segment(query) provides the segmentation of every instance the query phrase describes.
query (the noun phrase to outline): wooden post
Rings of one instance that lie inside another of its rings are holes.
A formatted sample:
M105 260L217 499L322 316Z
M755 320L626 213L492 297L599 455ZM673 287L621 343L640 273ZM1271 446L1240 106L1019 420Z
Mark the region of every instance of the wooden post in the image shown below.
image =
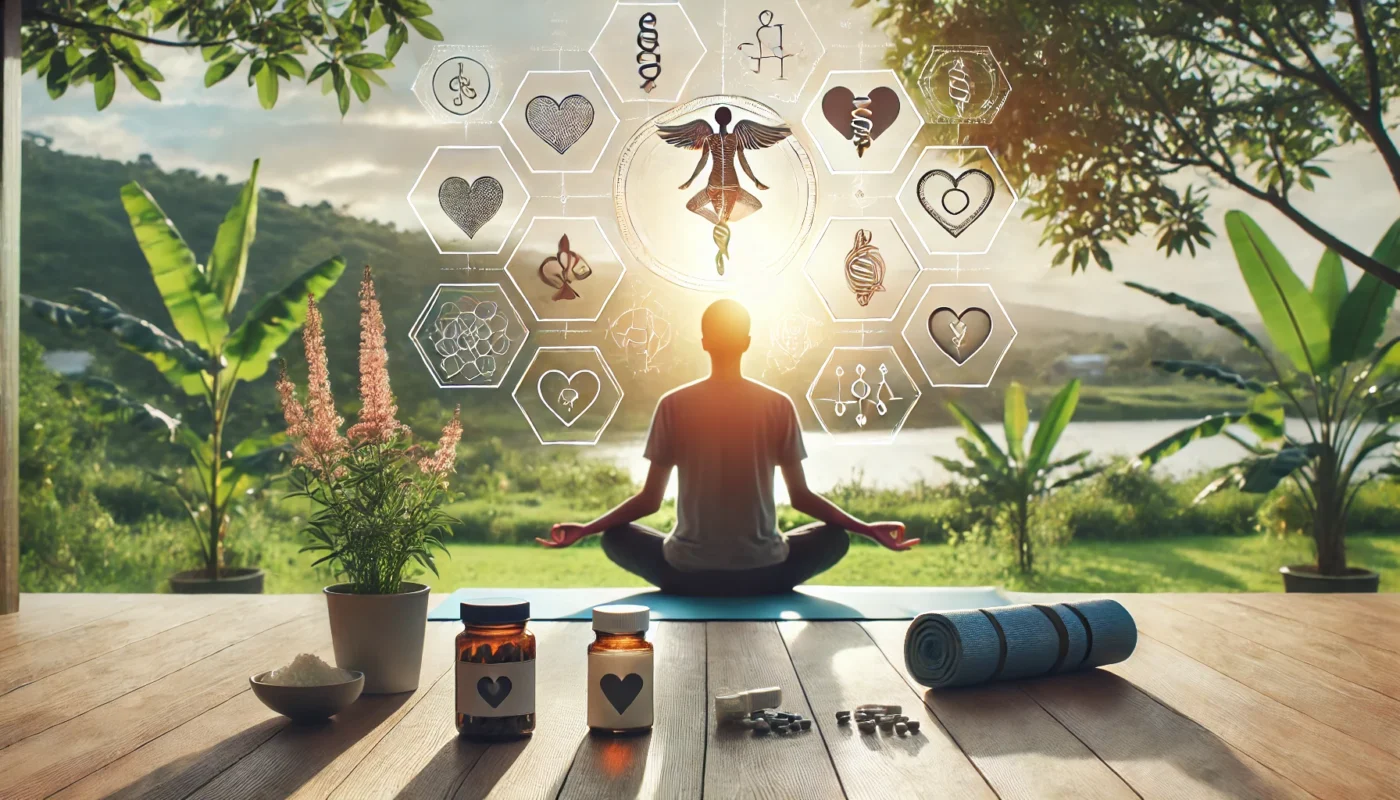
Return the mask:
M3 56L3 74L0 78L0 614L16 613L19 609L18 433L19 381L19 303L20 281L19 245L20 223L21 106L21 0L4 0L3 18L0 22Z

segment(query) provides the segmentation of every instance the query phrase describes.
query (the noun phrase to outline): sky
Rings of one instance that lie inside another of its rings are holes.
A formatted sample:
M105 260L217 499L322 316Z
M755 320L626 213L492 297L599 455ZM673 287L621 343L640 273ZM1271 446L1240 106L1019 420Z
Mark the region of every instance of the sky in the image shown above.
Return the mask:
M417 227L406 196L436 145L500 144L533 194L526 215L556 215L576 204L560 198L609 193L616 153L642 121L666 109L667 103L609 103L622 120L598 169L591 175L530 175L495 120L528 69L598 69L587 51L614 6L610 0L514 0L506 6L493 0L436 0L433 20L451 44L476 46L495 66L500 88L494 108L477 124L442 124L426 113L412 89L421 66L429 60L432 44L415 35L386 73L389 90L376 87L368 106L355 102L347 118L341 119L332 97L321 97L318 86L284 85L275 109L262 110L241 72L212 89L202 86L205 65L196 54L148 47L146 57L166 74L161 103L148 102L122 81L110 108L96 112L89 86L52 101L39 80L27 75L23 97L24 128L52 136L57 149L127 161L149 152L164 169L187 168L240 181L255 158L262 158L262 184L285 192L296 203L330 202L354 215ZM1013 211L988 255L964 260L962 277L992 283L1003 300L1123 319L1159 319L1172 312L1157 301L1120 287L1121 280L1136 280L1206 300L1234 314L1253 308L1225 240L1195 258L1163 258L1148 235L1110 249L1117 271L1071 275L1067 267L1050 269L1051 249L1038 247L1041 225L1020 219ZM1374 151L1358 146L1335 151L1326 165L1333 176L1297 204L1322 225L1367 253L1400 211L1400 198ZM805 0L802 9L826 48L812 64L812 75L797 103L770 103L791 121L801 116L827 70L880 68L886 40L870 26L869 9L854 10L840 0ZM731 90L722 43L734 41L753 9L771 7L785 17L794 15L793 0L693 2L684 4L708 50L686 88L685 98ZM1253 214L1307 281L1323 248L1271 209L1230 189L1216 188L1207 222L1223 237L1223 212L1236 207ZM853 214L846 204L854 179L826 174L814 152L820 193L819 216ZM862 185L873 195L893 195L918 152L913 147L893 176L867 179ZM611 213L610 203L594 204L588 213ZM473 266L500 266L489 259L476 259Z

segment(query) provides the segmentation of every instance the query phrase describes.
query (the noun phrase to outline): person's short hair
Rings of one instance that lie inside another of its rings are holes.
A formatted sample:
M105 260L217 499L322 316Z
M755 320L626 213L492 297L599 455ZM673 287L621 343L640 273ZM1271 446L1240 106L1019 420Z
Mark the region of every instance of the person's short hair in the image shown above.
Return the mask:
M701 321L701 329L702 337L707 344L707 350L744 350L748 348L751 325L750 314L743 305L733 299L721 299L711 304L703 313Z

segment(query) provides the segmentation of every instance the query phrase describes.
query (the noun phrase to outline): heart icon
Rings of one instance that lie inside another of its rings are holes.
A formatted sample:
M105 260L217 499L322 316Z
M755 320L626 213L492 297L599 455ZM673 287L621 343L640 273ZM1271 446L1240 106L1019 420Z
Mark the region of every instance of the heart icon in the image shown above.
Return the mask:
M567 427L570 427L582 417L597 400L601 392L601 383L597 374L591 370L581 369L568 376L559 369L550 369L540 375L537 385L537 391L541 400L554 416ZM579 403L585 396L585 392L589 392L586 403ZM548 378L551 386L545 387Z
M595 112L593 104L583 95L572 94L557 102L549 96L535 96L525 107L525 117L529 128L542 140L562 155L588 131L593 123Z
M941 169L934 169L923 174L917 184L917 195L920 203L926 212L953 237L957 237L981 217L990 204L995 193L995 183L987 173L979 169L968 169L955 178L951 173ZM973 195L981 195L980 203L974 203ZM961 183L972 178L968 187L964 188Z
M602 676L600 680L600 689L619 714L623 714L641 692L644 682L642 676L636 673L630 673L623 678L610 673Z
M976 307L969 307L960 314L947 307L941 307L934 310L928 319L928 330L936 345L960 367L980 350L990 337L992 330L992 319L986 310Z
M822 105L823 114L828 122L848 140L852 137L852 123L856 97L851 89L843 86L838 86L831 89L823 96ZM892 88L882 86L871 89L868 95L871 127L868 135L872 140L877 138L894 123L900 112L900 103L898 95Z
M438 190L439 204L443 211L469 238L473 238L480 229L495 216L502 206L504 197L504 188L498 180L489 176L480 177L473 183L463 178L453 176L443 181Z
M509 678L503 676L495 679L484 677L477 682L477 690L482 699L493 708L498 708L511 692L512 684Z

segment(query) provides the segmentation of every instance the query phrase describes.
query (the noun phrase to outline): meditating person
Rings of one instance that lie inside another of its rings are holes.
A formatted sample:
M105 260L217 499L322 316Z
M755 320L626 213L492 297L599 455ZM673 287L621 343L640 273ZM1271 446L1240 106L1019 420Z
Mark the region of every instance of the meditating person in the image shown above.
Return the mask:
M862 522L808 488L802 464L806 456L799 420L789 396L742 376L741 361L751 342L749 313L740 303L725 299L711 304L701 317L702 345L712 361L709 377L663 395L655 411L644 454L651 464L643 489L591 523L556 523L542 546L564 548L592 534L602 533L602 549L614 563L670 593L697 595L748 595L786 592L835 565L848 552L849 532L869 537L889 549L903 552L920 541L905 538L902 522ZM783 534L778 530L773 489L775 467L782 472L792 508L819 520ZM669 536L635 522L659 510L673 469L678 470L677 524Z

